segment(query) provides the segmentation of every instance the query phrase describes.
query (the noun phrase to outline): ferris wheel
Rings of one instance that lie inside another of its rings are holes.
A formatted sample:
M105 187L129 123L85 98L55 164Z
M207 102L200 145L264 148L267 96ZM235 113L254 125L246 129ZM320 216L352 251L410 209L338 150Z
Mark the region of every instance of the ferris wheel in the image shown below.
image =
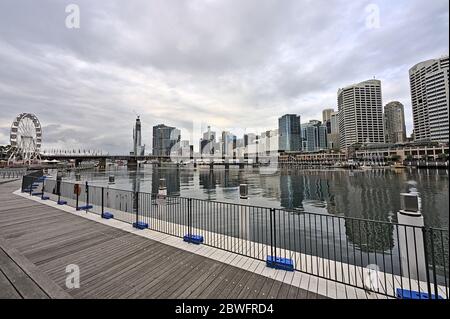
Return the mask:
M40 149L42 141L42 130L41 125L38 119L34 114L27 113L23 113L18 115L12 123L10 135L10 144L13 150L9 160L22 160L26 163L31 163L32 160L40 158Z

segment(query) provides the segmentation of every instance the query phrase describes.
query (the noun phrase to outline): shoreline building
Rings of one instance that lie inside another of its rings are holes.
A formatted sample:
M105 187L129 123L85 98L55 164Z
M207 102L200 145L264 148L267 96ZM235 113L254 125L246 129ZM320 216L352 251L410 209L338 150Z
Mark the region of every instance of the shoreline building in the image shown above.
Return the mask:
M236 149L237 137L233 134L232 133L227 131L223 131L222 134L221 147L222 145L222 156L223 158L230 157L235 158L236 156Z
M327 136L327 126L321 122L317 120L311 120L310 122L301 125L302 137L302 150L306 152L315 152L328 149Z
M342 150L346 150L354 144L375 143L384 143L383 107L382 102L381 81L373 79L339 89L338 94L339 128L340 140L340 146Z
M208 128L207 132L203 133L203 137L200 140L200 152L201 156L206 155L215 155L216 147L216 132L212 131L210 126L208 126Z
M279 118L278 129L279 139L278 146L280 152L296 152L301 151L302 147L301 127L300 120L300 116L293 114L287 114Z
M411 95L413 114L413 120L415 136L415 141L428 141L449 142L449 55L438 59L433 59L421 62L412 67L409 71Z
M181 138L181 134L180 130L174 127L170 127L163 124L158 125L153 127L153 156L169 156L172 154L177 152L177 145L179 145Z
M334 112L334 109L332 108L328 108L330 109L324 109L322 112L322 122L327 128L327 134L331 134L331 117Z
M339 112L333 112L331 115L330 121L331 133L327 136L328 140L328 148L334 150L339 150L340 148L339 126Z
M385 139L385 143L392 143L394 144L407 142L406 131L405 117L404 112L404 108L403 104L397 101L393 101L385 105L384 110Z
M140 118L138 115L137 117L134 128L133 129L133 151L129 153L131 153L131 155L138 156L144 156L145 154L145 145L142 145L142 140L141 123Z

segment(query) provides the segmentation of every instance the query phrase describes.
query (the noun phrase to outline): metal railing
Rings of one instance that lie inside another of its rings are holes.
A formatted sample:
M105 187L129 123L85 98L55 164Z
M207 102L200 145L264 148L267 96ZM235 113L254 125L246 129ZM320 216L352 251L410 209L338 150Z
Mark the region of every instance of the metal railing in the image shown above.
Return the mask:
M0 180L9 179L16 179L20 178L26 174L27 174L27 169L25 168L0 168Z
M449 298L449 234L448 230L428 227L418 227L391 222L370 220L248 205L244 203L229 203L122 190L96 186L51 180L24 175L22 191L55 201L63 200L64 204L96 214L112 213L115 219L129 223L145 222L151 230L182 238L187 234L203 235L205 245L264 261L270 256L280 257L292 260L295 270L335 282L360 288L390 297L398 297L399 289L417 291L420 298Z

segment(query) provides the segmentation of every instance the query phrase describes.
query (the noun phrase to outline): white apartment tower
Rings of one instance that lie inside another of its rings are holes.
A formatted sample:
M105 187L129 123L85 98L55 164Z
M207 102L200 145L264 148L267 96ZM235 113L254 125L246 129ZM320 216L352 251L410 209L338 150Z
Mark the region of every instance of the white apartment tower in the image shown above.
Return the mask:
M356 143L384 143L384 137L383 113L382 100L381 81L373 79L339 89L338 94L339 127L340 141L341 149L346 149Z
M411 93L415 139L418 141L424 141L429 140L434 141L445 142L449 142L449 56L425 61L417 64L409 70Z

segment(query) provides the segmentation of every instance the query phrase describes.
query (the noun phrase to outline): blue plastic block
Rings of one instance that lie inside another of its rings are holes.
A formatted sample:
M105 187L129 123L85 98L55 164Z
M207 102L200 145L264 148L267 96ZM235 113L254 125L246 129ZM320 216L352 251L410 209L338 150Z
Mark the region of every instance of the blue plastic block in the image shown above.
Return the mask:
M79 206L77 210L88 210L93 208L93 206L91 205L86 205L84 206Z
M134 222L133 225L134 228L141 229L141 230L146 229L148 228L148 224L143 222Z
M194 235L188 234L183 237L183 241L196 244L200 244L203 243L204 239L204 237L200 235Z
M41 199L44 200L48 200L51 199L47 196L42 196Z
M113 219L114 217L114 215L113 214L108 212L104 212L102 218L107 219Z
M413 291L404 289L396 288L396 293L397 299L407 299L422 300L422 299L426 300L430 299L429 294L424 292ZM438 298L435 297L437 296L432 294L431 299L442 299L444 298L438 295Z
M44 194L41 192L36 192L31 194L33 195L31 196L41 196Z
M267 267L271 268L284 270L289 271L294 271L294 267L293 260L291 259L279 257L269 256L267 256L266 265Z
M67 205L67 201L63 200L60 200L56 203L59 205Z

